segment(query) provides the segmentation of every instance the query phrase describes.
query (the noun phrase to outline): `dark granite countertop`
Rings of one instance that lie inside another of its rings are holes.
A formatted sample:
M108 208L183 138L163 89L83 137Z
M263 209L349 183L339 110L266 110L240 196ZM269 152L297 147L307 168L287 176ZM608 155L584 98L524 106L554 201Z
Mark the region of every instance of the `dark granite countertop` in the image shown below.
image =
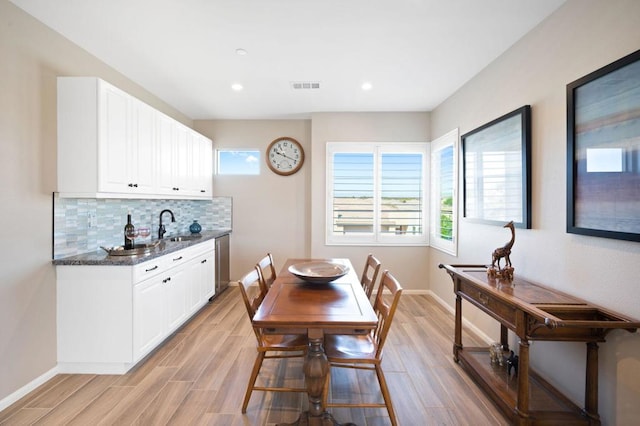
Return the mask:
M77 265L130 266L145 262L164 255L173 252L201 243L205 241L217 238L232 233L231 229L221 229L203 232L200 238L193 240L174 242L168 241L173 235L166 235L164 239L155 250L148 254L132 256L111 256L101 249L97 251L82 254L53 260L53 265Z

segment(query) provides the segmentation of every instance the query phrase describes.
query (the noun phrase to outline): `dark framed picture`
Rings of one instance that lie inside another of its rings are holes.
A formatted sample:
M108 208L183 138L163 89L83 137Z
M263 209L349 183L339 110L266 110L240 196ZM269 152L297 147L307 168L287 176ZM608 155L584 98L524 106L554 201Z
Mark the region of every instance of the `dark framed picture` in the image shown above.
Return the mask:
M640 50L587 75L567 85L567 233L634 241L640 241Z
M518 109L496 119L466 134L461 137L463 156L463 183L464 201L463 214L464 218L471 221L502 226L513 220L515 227L531 229L531 107L526 105Z

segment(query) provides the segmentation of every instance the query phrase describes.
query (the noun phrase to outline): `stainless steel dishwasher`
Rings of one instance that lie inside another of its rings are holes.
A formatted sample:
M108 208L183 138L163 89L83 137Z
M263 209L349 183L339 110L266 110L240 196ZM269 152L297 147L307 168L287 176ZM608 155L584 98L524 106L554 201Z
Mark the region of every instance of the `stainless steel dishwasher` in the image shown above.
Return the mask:
M215 239L215 293L212 299L219 295L228 287L230 279L230 257L229 253L230 249L230 236L228 234Z

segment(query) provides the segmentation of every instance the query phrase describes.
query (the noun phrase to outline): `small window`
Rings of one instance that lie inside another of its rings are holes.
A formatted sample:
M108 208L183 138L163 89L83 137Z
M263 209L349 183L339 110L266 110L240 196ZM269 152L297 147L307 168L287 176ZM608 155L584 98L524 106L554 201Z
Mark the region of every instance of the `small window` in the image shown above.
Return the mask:
M216 169L216 173L219 175L260 175L260 151L256 150L217 150Z
M457 186L458 130L456 129L431 142L431 224L430 245L449 254L457 255Z

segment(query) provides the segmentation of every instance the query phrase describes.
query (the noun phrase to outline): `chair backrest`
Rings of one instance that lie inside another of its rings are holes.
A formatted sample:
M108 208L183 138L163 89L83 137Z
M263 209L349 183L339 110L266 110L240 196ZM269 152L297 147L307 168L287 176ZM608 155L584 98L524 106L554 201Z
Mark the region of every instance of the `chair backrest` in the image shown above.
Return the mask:
M380 261L371 254L369 254L366 260L364 269L360 280L363 288L368 298L370 298L380 269L381 265Z
M262 302L266 294L260 285L258 285L258 291L251 291L250 288L254 283L259 283L259 274L258 269L256 266L253 270L244 275L240 281L238 282L241 294L243 298L247 311L250 320L253 320L256 311Z
M248 273L238 282L241 294L246 307L249 320L252 321L256 311L262 302L266 294L260 282L259 274L260 275L259 269L256 265L252 271ZM256 327L252 327L259 346L262 344L262 330ZM250 289L255 283L259 283L255 290Z
M276 272L271 253L267 253L255 266L260 269L260 276L261 278L260 285L264 287L265 293L271 286L276 278Z
M374 310L378 318L378 323L377 328L373 331L373 335L377 348L376 358L380 358L382 354L382 349L386 340L402 291L402 288L397 280L386 269L382 275L374 304ZM391 294L391 302L386 301L382 294L386 288Z

